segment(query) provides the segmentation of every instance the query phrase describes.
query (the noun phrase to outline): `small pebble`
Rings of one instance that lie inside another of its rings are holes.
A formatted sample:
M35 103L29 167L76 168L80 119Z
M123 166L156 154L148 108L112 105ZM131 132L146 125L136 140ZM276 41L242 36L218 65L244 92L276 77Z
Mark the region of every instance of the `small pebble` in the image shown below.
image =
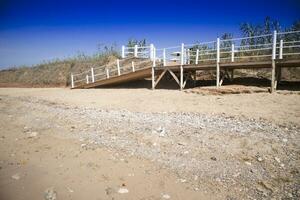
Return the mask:
M129 193L129 190L125 188L119 188L118 193L122 194Z
M170 199L171 197L171 196L167 194L164 194L163 193L162 198L166 199Z
M11 178L15 180L19 180L20 179L20 175L18 174L16 174L11 177Z

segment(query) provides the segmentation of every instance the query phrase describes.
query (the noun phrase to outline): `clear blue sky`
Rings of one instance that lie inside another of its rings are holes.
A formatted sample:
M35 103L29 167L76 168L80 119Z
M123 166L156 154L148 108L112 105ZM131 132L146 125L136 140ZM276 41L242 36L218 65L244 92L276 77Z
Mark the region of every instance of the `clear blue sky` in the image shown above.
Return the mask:
M66 1L60 0L0 0L0 68L15 66L36 64L46 60L68 57L80 52L91 54L97 52L97 44L104 44L109 45L115 42L119 46L126 43L129 38L145 39L159 47L177 45L183 42L188 43L199 41L211 40L225 32L231 32L238 36L240 22L262 22L266 15L279 20L283 26L288 26L300 17L300 0L255 0L223 1L207 0L203 1L185 0L160 1L154 0L124 1L99 1L86 0L82 1L72 0Z

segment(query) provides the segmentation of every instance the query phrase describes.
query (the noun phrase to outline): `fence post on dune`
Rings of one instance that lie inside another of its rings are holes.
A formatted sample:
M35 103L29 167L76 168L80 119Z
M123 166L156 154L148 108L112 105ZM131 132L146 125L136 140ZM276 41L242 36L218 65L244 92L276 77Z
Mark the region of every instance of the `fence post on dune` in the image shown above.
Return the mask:
M163 52L163 66L166 66L166 49L164 47Z
M134 61L132 61L131 65L132 63L132 72L136 72L135 71Z
M89 77L90 76L86 75L86 83L89 84Z
M181 58L180 73L180 90L184 89L183 88L183 66L185 62L184 57L185 53L184 44L183 42L181 45Z
M122 75L121 74L120 69L120 62L118 58L117 60L117 66L118 76Z
M74 77L72 73L71 76L71 88L74 88Z
M195 63L197 66L199 59L199 49L197 49L196 52L196 58Z
M92 83L94 83L95 82L94 71L93 67L92 66L91 71Z
M234 55L235 53L234 50L235 52L234 48L235 48L233 43L231 46L231 62L234 62Z
M138 46L136 44L134 47L134 57L138 57Z
M152 79L152 90L156 89L155 88L155 73L156 59L156 50L154 46L153 47L153 63L151 71L152 69L151 73Z
M220 64L219 66L220 60L220 40L221 39L217 38L217 51L216 58L217 56L216 61L217 61L216 65L217 63L216 68L216 84L217 88L219 87L220 71Z
M152 62L153 58L153 51L154 45L152 44L150 44L150 53L149 51L150 55L150 59Z
M123 60L125 57L125 46L123 44L122 49L122 56L121 54Z
M276 45L277 38L277 34L276 29L273 33L273 41L272 56L272 73L271 77L272 75L271 80L271 93L273 93L275 91L276 87L275 79L276 67L275 61L276 57L276 49L277 43Z

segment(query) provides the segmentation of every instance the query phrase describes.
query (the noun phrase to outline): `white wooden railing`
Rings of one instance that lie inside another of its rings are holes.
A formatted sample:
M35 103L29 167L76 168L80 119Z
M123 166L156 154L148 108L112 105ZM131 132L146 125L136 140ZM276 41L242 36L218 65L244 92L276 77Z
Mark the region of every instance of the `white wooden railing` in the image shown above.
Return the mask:
M290 59L299 58L300 52L300 31L296 31L282 32L278 33L274 30L273 34L267 34L249 37L234 38L221 40L220 37L213 41L190 44L186 44L182 43L181 45L156 49L152 43L148 46L140 46L128 47L122 46L121 59L116 61L115 68L111 69L104 66L95 67L81 73L75 74L71 74L71 87L73 88L80 84L87 84L92 83L98 80L108 79L114 76L120 76L121 74L134 72L142 68L136 67L134 62L132 61L130 70L125 70L121 63L127 59L135 58L150 59L153 63L151 67L156 67L158 61L162 66L175 65L173 64L182 66L187 65L199 65L205 63L216 63L217 77L217 86L219 82L219 75L220 71L219 67L219 63L230 62L247 62L262 60Z

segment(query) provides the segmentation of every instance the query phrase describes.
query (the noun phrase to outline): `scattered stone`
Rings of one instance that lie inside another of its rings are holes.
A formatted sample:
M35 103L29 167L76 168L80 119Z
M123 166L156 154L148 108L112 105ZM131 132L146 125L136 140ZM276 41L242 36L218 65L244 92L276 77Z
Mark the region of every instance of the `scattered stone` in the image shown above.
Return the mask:
M16 174L11 177L11 178L15 180L19 180L20 179L20 175L18 174Z
M29 136L27 137L30 138L34 138L38 136L38 133L36 132L31 132Z
M57 198L57 193L54 189L54 188L51 187L51 188L46 189L44 193L44 199L47 200L56 200Z
M125 188L119 188L118 193L122 194L129 193L129 190Z
M284 138L281 140L285 143L287 143L288 140L285 138Z
M114 190L110 187L108 187L105 189L106 195L110 195L114 193Z
M66 187L70 193L71 193L75 192L71 189L72 188Z
M81 144L81 148L86 148L87 146L87 144Z
M164 199L170 199L171 197L171 196L167 194L163 194L162 197Z
M263 158L262 157L258 157L257 160L257 161L262 162L263 160Z
M180 179L178 180L182 183L186 182L186 179Z
M166 134L165 129L164 127L160 127L155 131L158 132L160 137L165 137L166 136L165 132Z
M279 163L281 162L279 158L277 157L273 158Z
M198 181L198 176L196 174L194 177L195 182L197 179Z
M218 160L217 159L216 157L212 156L210 159L214 161Z
M245 164L251 166L252 165L251 162L246 161Z

